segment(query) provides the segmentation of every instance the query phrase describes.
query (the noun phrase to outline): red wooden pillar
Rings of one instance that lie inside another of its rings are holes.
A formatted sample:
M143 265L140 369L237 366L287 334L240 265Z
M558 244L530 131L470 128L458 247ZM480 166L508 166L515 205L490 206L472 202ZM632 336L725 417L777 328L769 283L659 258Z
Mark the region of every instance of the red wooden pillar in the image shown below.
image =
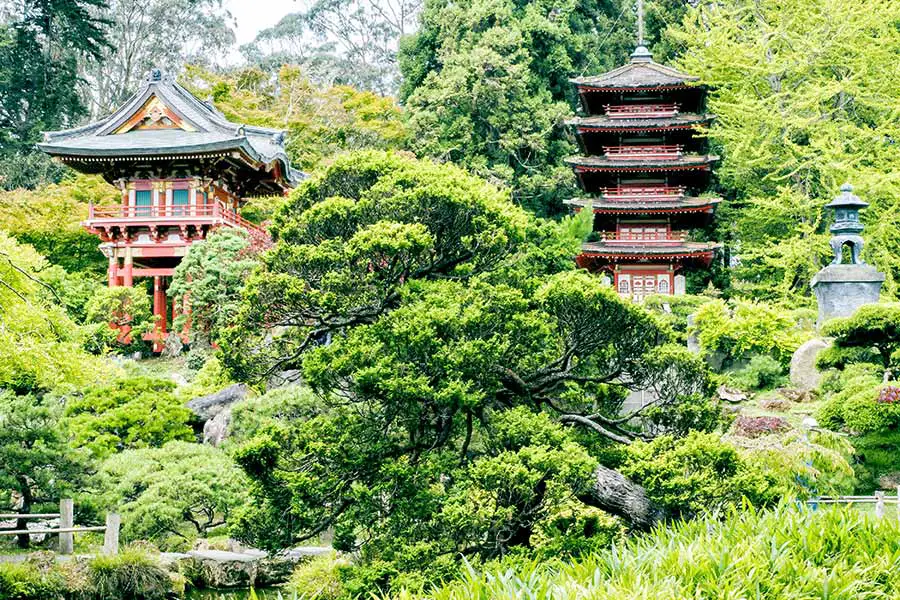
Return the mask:
M123 266L122 285L126 287L133 287L133 261L132 248L126 245Z
M156 322L154 347L154 351L159 352L163 349L167 325L167 307L163 276L154 276L153 309L154 316L157 317Z

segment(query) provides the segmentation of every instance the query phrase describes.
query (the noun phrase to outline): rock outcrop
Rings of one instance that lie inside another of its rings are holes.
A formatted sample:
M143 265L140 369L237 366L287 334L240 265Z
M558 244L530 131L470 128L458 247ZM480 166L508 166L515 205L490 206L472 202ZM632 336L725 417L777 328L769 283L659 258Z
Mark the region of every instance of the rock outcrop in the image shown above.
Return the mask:
M795 352L790 362L790 379L792 386L801 391L809 391L817 388L821 380L821 375L815 367L816 358L821 351L830 347L831 343L821 338L814 338L802 344Z

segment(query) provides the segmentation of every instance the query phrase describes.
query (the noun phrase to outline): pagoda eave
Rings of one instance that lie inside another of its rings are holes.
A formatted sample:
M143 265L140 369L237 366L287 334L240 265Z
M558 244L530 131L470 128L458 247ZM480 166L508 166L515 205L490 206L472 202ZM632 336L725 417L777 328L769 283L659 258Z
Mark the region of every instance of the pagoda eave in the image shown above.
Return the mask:
M586 268L620 264L625 265L654 264L661 263L677 263L684 267L693 267L708 268L712 262L719 245L704 245L704 249L688 249L681 247L672 248L658 247L645 247L611 248L603 245L585 244L581 254L576 258L579 266Z
M611 201L599 199L589 199L577 198L564 201L567 205L573 206L576 212L590 205L595 214L667 214L714 213L716 205L721 202L721 198L687 198L668 200L634 201Z

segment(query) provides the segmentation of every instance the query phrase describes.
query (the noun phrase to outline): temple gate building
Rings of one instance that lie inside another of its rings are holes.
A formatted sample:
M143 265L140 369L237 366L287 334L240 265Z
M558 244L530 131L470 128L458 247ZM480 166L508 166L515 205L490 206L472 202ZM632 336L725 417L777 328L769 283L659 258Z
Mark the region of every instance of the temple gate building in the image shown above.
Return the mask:
M88 219L82 225L101 239L100 249L108 259L108 286L134 286L136 277L153 279L153 312L157 319L156 333L151 334L156 350L161 349L169 314L173 320L181 310L165 294L174 270L193 242L204 238L217 227L241 228L258 237L268 234L241 217L238 211L245 198L252 196L283 195L305 176L291 167L284 148L284 131L232 123L208 101L200 101L158 68L149 73L141 89L114 113L99 121L81 127L46 133L40 149L80 172L100 175L121 191L121 202L113 206L90 206Z
M706 138L697 134L697 128L708 125L713 117L705 112L705 89L693 83L697 78L657 63L639 40L639 44L627 64L602 75L571 79L578 92L583 115L567 121L575 133L583 154L568 158L585 196L567 201L577 211L588 208L594 212L593 234L577 258L578 265L593 272L608 274L620 294L639 301L649 294L685 294L684 270L709 267L719 244L690 241L690 230L710 224L719 198L701 194L708 185L713 165L719 158L708 153Z

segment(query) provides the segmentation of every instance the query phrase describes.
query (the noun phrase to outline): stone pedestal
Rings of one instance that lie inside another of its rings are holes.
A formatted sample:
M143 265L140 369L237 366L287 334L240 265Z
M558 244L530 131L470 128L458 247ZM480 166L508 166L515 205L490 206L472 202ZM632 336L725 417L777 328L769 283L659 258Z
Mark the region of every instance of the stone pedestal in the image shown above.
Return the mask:
M812 280L811 285L818 302L818 315L817 326L821 327L826 321L833 318L851 316L860 306L878 302L881 288L886 276L867 264L834 264L821 269Z

